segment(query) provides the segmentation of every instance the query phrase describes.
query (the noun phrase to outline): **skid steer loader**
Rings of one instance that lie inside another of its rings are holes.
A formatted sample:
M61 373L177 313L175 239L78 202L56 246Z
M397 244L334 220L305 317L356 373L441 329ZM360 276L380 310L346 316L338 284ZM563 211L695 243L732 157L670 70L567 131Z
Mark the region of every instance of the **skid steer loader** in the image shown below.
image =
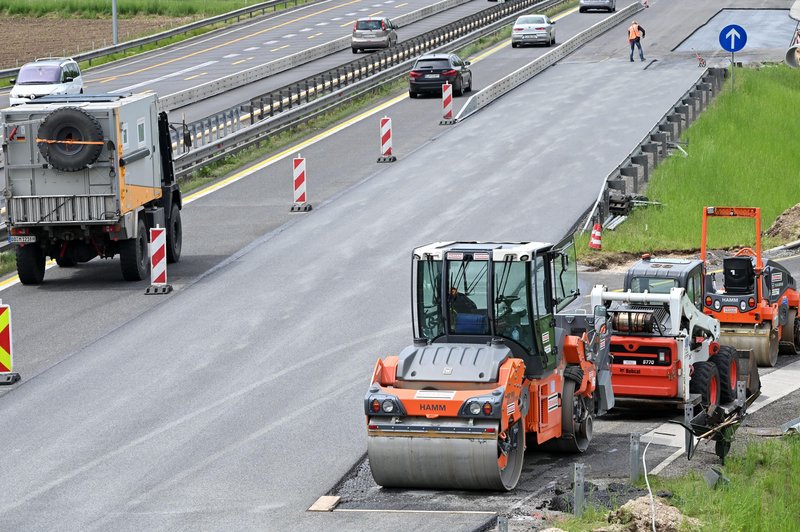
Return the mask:
M603 306L593 315L562 313L563 309L578 296L574 245L571 239L556 245L535 242L505 243L455 242L430 244L413 250L412 284L414 343L398 354L377 361L364 402L368 440L368 458L374 480L383 487L512 490L519 480L527 442L550 450L584 452L592 439L593 416L605 413L614 403L608 364L609 327Z
M774 261L764 261L762 257L760 208L726 207L706 207L703 212L702 225L701 258L705 263L707 256L708 218L740 218L753 219L755 223L755 249L743 247L731 257L723 258L723 286L718 289L710 276L705 286L704 311L721 322L721 342L743 350L753 349L759 366L771 367L776 365L779 349L793 355L800 354L800 319L798 315L800 296L795 281L787 269Z

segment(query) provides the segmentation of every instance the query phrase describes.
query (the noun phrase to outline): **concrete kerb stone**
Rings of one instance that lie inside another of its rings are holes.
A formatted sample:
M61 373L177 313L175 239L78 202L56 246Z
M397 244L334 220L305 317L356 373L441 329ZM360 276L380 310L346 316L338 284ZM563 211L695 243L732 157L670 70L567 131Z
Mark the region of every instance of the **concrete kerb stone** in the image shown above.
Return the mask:
M676 112L667 116L667 121L672 124L675 124L677 130L673 139L673 140L677 141L681 137L684 127L683 119L683 115Z
M655 142L659 144L660 149L658 153L660 160L668 155L668 151L667 140L668 142L667 134L663 132L653 133L650 136L650 140Z
M630 183L630 190L635 193L639 192L639 166L625 166L620 169L620 173L623 179L629 178L625 181Z
M631 157L631 162L636 165L642 169L642 175L644 182L649 182L650 159L648 155L644 154L639 155L635 155Z

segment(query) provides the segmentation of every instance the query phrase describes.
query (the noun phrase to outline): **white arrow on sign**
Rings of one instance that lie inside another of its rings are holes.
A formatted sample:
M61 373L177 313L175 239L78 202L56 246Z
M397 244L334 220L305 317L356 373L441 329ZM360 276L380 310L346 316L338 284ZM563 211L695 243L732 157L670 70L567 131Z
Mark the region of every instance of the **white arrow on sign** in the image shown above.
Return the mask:
M727 34L726 33L726 38L730 39L730 47L731 49L735 49L736 45L736 41L740 39L741 35L737 32L735 28L731 28Z

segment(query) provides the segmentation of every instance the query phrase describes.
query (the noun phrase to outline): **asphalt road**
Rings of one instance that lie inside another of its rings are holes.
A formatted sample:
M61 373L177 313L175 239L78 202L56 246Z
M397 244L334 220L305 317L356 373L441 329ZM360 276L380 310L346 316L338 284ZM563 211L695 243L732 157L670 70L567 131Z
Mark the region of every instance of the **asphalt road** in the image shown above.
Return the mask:
M438 99L400 100L385 111L396 119L398 163L377 166L377 115L302 149L308 160L312 214L288 216L290 163L283 158L186 207L185 261L169 272L179 290L167 297L142 297L143 284L121 284L116 262L94 261L73 271L48 270L47 283L38 288L15 286L2 293L14 307L15 349L24 381L0 400L0 416L9 428L2 437L8 464L0 486L5 496L0 525L9 529L137 530L142 529L410 529L473 529L482 518L363 515L309 515L304 509L338 482L366 450L361 401L375 358L399 351L410 339L408 296L409 249L427 241L451 239L558 239L591 203L605 177L700 74L697 68L654 44L649 54L659 62L630 65L618 46L596 62L564 61L454 128L438 127ZM692 30L672 24L693 2L657 3L645 14L661 20L654 37ZM542 50L506 48L476 66L476 81L491 80L493 69L527 59ZM571 15L558 24L561 41L565 27L586 27L595 17Z
M358 18L371 15L394 18L436 4L439 0L328 0L262 18L202 37L84 71L85 93L116 93L153 91L162 96L171 94L292 55L351 34L354 21ZM356 57L349 49L311 62L296 69L275 75L181 110L189 121L202 118L294 81L350 61ZM399 42L487 8L492 5L480 0L474 0L396 30ZM8 89L0 92L0 108L8 106Z

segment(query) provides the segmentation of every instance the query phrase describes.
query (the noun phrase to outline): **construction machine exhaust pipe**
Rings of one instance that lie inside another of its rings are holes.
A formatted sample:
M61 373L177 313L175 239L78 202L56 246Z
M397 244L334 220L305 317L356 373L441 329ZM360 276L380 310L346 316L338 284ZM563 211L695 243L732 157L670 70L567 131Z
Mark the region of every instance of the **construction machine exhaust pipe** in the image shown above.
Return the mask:
M800 44L797 44L790 47L787 51L785 57L785 63L789 66L793 68L800 68Z

